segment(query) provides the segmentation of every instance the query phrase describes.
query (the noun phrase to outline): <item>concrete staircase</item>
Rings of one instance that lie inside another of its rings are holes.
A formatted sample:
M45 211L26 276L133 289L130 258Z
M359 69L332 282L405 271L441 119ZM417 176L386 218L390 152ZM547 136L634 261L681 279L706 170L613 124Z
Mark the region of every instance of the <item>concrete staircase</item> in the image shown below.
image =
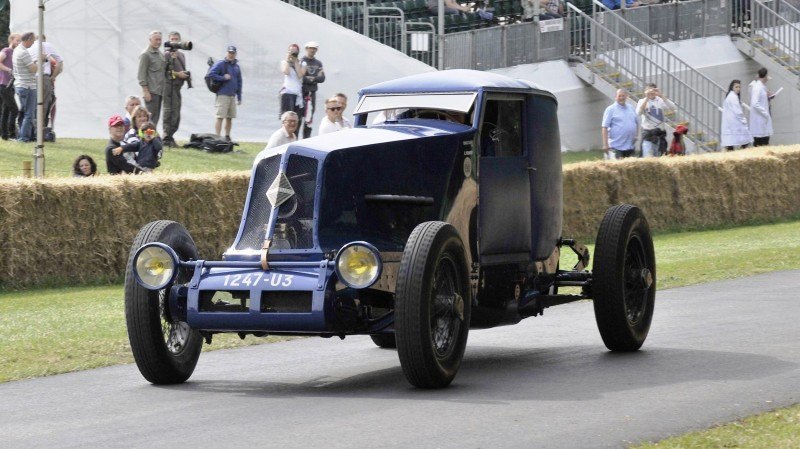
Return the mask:
M742 53L754 60L774 74L780 74L783 78L794 80L794 87L800 89L800 11L786 1L772 0L763 2L751 2L748 14L744 15L735 27L734 32L735 45ZM734 0L734 6L738 4L743 0Z
M720 108L726 92L723 88L690 66L612 11L595 12L592 16L569 4L570 23L582 25L572 29L570 59L572 69L577 76L611 99L615 98L617 89L624 88L629 92L629 101L635 105L638 100L644 97L643 90L647 83L654 82L662 88L670 99L676 103L677 111L667 115L668 138L678 125L688 126L690 133L683 138L688 154L719 151Z

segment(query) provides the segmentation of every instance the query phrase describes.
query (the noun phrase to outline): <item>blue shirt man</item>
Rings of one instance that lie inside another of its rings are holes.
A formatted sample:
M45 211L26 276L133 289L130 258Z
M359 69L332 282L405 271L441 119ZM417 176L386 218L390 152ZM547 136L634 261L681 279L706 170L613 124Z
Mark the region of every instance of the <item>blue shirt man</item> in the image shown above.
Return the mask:
M615 157L620 158L631 157L634 153L634 145L638 130L638 117L633 106L626 103L627 99L627 93L623 88L616 91L616 102L607 107L604 113L602 123L602 134L603 148L606 153L606 158L612 159ZM611 154L611 150L614 150L614 155Z
M614 10L621 8L621 0L602 0L602 3L608 8ZM635 7L639 6L639 2L634 0L626 0L626 7L630 8L631 7Z
M216 111L216 116L215 131L217 135L221 134L223 122L225 126L225 136L226 140L231 141L230 134L232 126L232 120L236 117L237 113L236 106L241 104L242 98L242 74L238 63L236 47L232 45L227 47L227 53L226 58L216 62L209 71L208 76L215 81L222 83L216 95L215 105Z

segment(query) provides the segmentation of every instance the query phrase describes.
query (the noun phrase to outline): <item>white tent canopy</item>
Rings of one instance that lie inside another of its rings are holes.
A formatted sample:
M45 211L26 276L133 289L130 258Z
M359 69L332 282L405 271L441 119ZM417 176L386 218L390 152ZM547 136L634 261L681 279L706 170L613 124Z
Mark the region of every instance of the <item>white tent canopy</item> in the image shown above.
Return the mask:
M243 101L233 125L232 137L236 140L265 141L279 125L279 90L283 81L278 64L285 57L288 44L314 40L321 44L317 56L323 63L327 79L318 92L316 122L323 116L320 100L342 91L350 98L348 109L353 110L357 90L364 86L402 76L434 70L428 66L363 36L278 0L141 0L133 3L119 0L48 0L45 4L45 34L64 59L64 72L56 81L57 108L55 131L61 137L107 137L106 119L111 115L124 113L123 105L126 95L142 95L137 80L138 55L148 46L148 35L151 30L161 30L166 41L168 31L178 30L184 39L193 41L194 49L186 52L188 69L192 72L194 89L182 89L183 101L180 130L175 137L186 140L190 133L214 132L214 95L206 89L203 79L208 67L207 57L222 58L228 45L236 45L243 74ZM35 31L38 27L38 0L11 0L11 32Z

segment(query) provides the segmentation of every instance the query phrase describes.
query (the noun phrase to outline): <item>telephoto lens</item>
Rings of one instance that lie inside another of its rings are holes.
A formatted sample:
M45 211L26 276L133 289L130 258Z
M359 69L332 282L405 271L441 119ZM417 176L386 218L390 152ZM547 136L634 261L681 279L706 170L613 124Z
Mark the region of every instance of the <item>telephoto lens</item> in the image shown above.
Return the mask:
M193 46L192 41L178 42L172 42L168 41L164 43L164 47L168 49L175 50L188 50L186 51L192 50Z

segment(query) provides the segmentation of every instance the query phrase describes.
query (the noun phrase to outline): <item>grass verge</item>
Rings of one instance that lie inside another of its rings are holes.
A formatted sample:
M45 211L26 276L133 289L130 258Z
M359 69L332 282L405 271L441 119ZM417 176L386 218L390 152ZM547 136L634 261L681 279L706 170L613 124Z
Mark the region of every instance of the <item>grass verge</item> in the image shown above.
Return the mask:
M166 148L156 173L187 173L208 172L224 170L250 170L255 157L264 147L265 143L248 143L242 142L229 154L212 153L190 148ZM97 164L99 173L107 174L104 150L108 139L59 139L54 143L46 143L44 152L45 156L45 174L47 178L64 177L72 177L72 164L79 155L86 154L92 157ZM22 161L32 161L35 144L10 141L0 141L0 177L22 177Z
M266 143L241 142L234 152L223 154L207 152L189 148L165 149L161 164L155 173L187 173L208 172L224 170L250 170L255 157L264 147ZM86 154L92 157L98 165L98 171L102 174L106 173L104 149L108 139L58 139L57 143L45 143L45 174L47 178L72 176L72 164L79 155ZM35 144L10 141L0 141L0 177L22 177L22 161L32 161ZM563 164L592 160L602 160L602 152L596 151L562 153Z
M630 447L634 449L717 449L721 448L732 449L795 449L800 447L800 405L762 414L702 431L695 432L667 439L654 443L648 443Z

